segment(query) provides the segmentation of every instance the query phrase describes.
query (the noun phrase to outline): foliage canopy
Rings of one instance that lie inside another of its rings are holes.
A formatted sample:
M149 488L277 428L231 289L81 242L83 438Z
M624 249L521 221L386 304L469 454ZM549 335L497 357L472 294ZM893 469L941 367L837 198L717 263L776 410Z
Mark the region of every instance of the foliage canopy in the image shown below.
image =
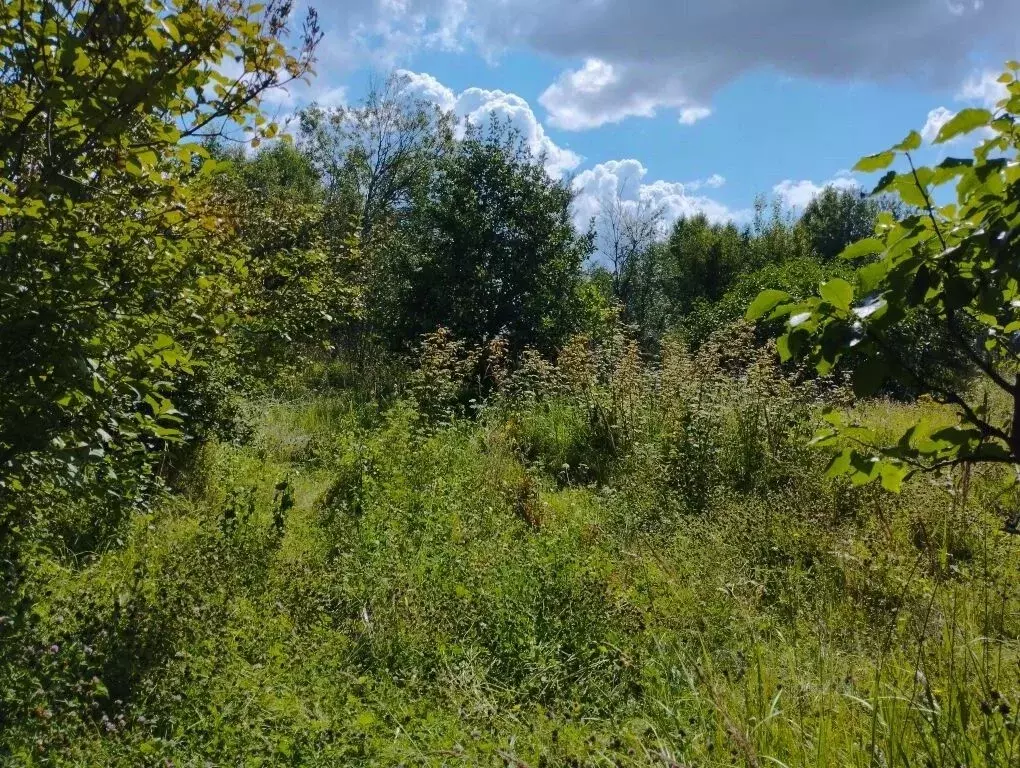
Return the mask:
M976 144L970 158L948 158L934 167L916 167L910 154L921 146L921 137L915 130L889 150L863 158L855 169L864 172L885 171L901 157L906 169L886 171L873 194L892 194L913 211L900 221L887 211L880 215L873 236L858 241L842 251L842 259L868 261L857 272L853 283L839 278L823 283L817 295L798 301L782 290L763 291L747 310L748 319L785 318L787 328L777 343L782 359L807 358L824 375L846 356L861 359L853 380L859 394L872 394L888 379L929 386L938 398L958 408L960 423L944 428L920 420L901 433L894 444L878 444L874 432L845 422L838 413L829 414L833 429L818 436L821 445L848 438L851 442L831 463L832 474L849 473L857 483L880 478L887 487L898 488L904 476L917 469L935 469L972 461L1020 465L1020 381L1016 343L1020 329L1020 137L1016 128L1020 107L1019 63L1011 62L999 81L1008 92L995 110L963 109L940 130L936 143L968 138ZM937 324L957 354L978 374L978 386L967 388L924 379L908 350L893 341L896 332L913 312ZM940 186L955 183L956 202L940 203ZM990 388L1007 406L997 410L987 393Z

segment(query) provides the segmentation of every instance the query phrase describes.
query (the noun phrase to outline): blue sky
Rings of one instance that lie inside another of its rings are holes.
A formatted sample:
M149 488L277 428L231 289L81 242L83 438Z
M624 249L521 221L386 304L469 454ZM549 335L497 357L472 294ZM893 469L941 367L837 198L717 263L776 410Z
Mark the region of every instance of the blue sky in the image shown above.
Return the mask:
M549 160L550 172L571 178L579 193L577 219L582 222L608 194L635 204L641 199L664 209L668 219L702 210L713 219L745 221L756 194L779 195L791 206L802 206L827 183L845 187L869 182L846 172L861 155L882 150L916 127L930 139L951 114L965 105L992 105L1000 92L993 80L1006 58L1020 58L1020 0L350 0L316 4L325 32L314 82L281 98L281 110L292 110L313 99L329 105L358 102L371 76L403 70L413 91L479 123L491 112L509 118ZM920 160L933 161L948 150L927 145Z

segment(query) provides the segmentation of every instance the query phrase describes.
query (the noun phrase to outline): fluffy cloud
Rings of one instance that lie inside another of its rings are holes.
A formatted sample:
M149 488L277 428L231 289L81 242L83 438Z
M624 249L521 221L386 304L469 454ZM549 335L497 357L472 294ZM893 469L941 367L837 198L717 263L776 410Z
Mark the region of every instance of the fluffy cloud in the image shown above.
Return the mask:
M401 70L398 74L405 79L407 89L416 95L434 102L446 111L451 111L462 121L484 129L494 119L507 122L519 131L533 153L544 155L546 168L553 177L558 178L577 167L581 161L581 157L572 151L559 146L549 137L526 100L515 94L497 90L490 90L474 87L457 94L430 75Z
M921 135L924 141L931 143L934 141L942 127L954 117L956 113L946 108L941 106L929 111L926 122L921 131Z
M539 101L549 111L551 124L569 130L579 130L597 127L607 123L615 123L632 116L650 117L654 115L658 106L680 106L686 101L682 96L673 102L666 93L653 97L633 88L625 70L598 59L588 59L580 69L565 72L541 94Z
M588 58L583 68L563 73L540 99L558 125L585 129L633 115L651 115L659 109L675 108L683 124L707 115L706 105L720 88L747 71L768 67L795 76L831 79L886 81L913 75L943 85L956 80L973 50L1009 50L1016 42L1006 31L1020 22L1020 4L1013 0L949 3L927 0L890 0L884 3L837 0L784 0L778 3L742 0L707 3L672 3L653 0L607 0L591 3L536 2L526 15L531 24L508 27L514 35L489 26L489 33L509 45L523 40L527 45L559 56Z
M428 73L417 73L406 70L398 70L396 75L403 79L407 91L417 97L433 102L445 111L453 111L456 105L456 97L453 91Z
M999 71L986 70L971 74L963 83L956 95L957 101L975 103L994 111L999 101L1009 96L1005 84L998 82ZM956 112L942 106L930 111L921 133L923 139L932 144L943 126L955 116ZM993 135L991 129L983 129L975 135L986 137Z
M802 210L818 195L827 187L843 190L860 188L860 183L847 172L841 172L833 178L820 184L816 184L809 180L785 180L774 186L773 191L786 205L796 209Z
M539 101L549 111L551 124L569 130L583 130L621 121L629 117L652 117L661 108L677 108L679 123L689 126L711 114L711 109L692 103L684 89L664 81L661 89L645 88L642 81L652 67L646 66L614 65L600 59L590 58L579 69L565 72L541 94Z
M635 210L643 207L663 210L663 224L664 229L683 216L691 216L702 213L711 221L721 222L745 219L748 213L741 211L734 211L716 200L691 193L705 187L718 188L726 182L718 173L706 179L686 183L658 180L646 182L648 171L636 158L603 162L578 174L573 181L576 197L573 210L575 224L582 230L586 229L593 218L597 218L602 205L618 199L623 207Z
M712 110L705 107L687 107L680 110L679 118L679 122L684 125L691 125L698 121L711 115Z
M1008 96L1007 86L996 81L1001 72L989 70L971 75L964 83L956 97L962 101L978 101L987 108L993 109L998 102Z
M541 101L558 127L586 128L671 108L685 122L703 116L716 91L751 70L771 69L788 75L842 81L887 81L911 78L943 86L959 81L974 53L992 56L1015 53L1020 4L1015 0L779 0L715 0L711 2L677 2L670 0L425 0L351 0L325 11L329 48L334 59L365 48L393 56L422 47L456 48L471 44L489 56L508 50L527 50L578 63L552 82Z

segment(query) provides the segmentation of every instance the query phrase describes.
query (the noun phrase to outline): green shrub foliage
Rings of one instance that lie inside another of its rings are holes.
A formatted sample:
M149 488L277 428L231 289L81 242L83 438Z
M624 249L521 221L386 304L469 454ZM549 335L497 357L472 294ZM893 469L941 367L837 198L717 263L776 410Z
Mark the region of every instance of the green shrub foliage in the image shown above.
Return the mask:
M554 179L509 125L467 126L413 95L396 74L355 105L304 109L291 140L259 113L264 91L309 74L320 35L314 11L296 30L290 1L8 0L0 3L0 758L2 766L688 765L1015 766L1020 755L1020 594L1016 589L1020 387L1017 380L1020 85L1015 62L1001 80L1010 94L995 111L963 110L942 129L941 142L978 130L973 157L914 167L919 134L858 164L864 173L887 169L872 198L829 188L798 215L760 199L746 228L689 216L664 229L661 210L607 201L606 215L619 226L593 261L596 231L576 231L571 181ZM955 205L934 190L954 181Z
M310 15L301 49L291 55L278 43L290 11L289 3L273 4L256 12L243 3L84 2L68 4L19 0L0 7L0 46L3 74L0 90L0 296L0 392L0 460L3 498L37 482L74 482L98 459L108 477L116 470L108 459L185 436L180 410L172 399L175 382L192 374L206 347L222 337L230 322L236 281L246 267L231 246L223 206L206 180L219 168L197 141L231 121L255 142L276 132L256 110L263 91L307 72L318 31ZM241 77L228 77L220 69L227 58L241 64Z
M410 248L399 270L408 284L401 311L405 332L412 337L443 325L461 339L480 342L504 333L515 352L532 345L550 353L575 329L582 313L580 268L593 249L590 236L578 236L571 223L570 208L572 193L567 183L550 179L539 158L533 157L518 134L497 121L485 132L470 127L466 137L442 163L407 224Z
M913 213L898 221L888 211L879 217L873 236L857 241L842 251L846 260L872 256L850 281L838 277L821 284L817 295L798 300L782 290L763 291L748 310L748 318L785 318L787 331L778 339L781 358L805 357L824 375L845 357L858 358L854 379L857 392L870 395L888 380L929 388L938 399L955 407L959 421L950 427L920 420L906 428L891 444L882 444L875 432L849 424L837 412L830 415L833 429L818 438L830 444L838 434L851 435L859 447L847 447L829 467L833 473L847 473L859 481L879 479L893 489L912 471L937 469L975 461L1015 465L1020 461L1020 382L1016 375L1016 335L1020 327L1020 261L1015 257L1020 220L1020 174L1016 160L1020 144L1014 128L1020 109L1020 85L1014 76L1020 66L1013 61L1000 79L1008 92L994 111L965 108L946 124L935 139L939 144L983 129L970 158L947 158L934 167L916 167L911 154L921 146L921 135L915 131L889 150L863 158L855 168L865 172L883 171L902 159L904 170L887 170L873 192L897 196ZM959 372L973 372L978 380L971 386L926 375L912 346L911 323L934 329ZM941 205L936 196L939 186L955 183L957 202Z

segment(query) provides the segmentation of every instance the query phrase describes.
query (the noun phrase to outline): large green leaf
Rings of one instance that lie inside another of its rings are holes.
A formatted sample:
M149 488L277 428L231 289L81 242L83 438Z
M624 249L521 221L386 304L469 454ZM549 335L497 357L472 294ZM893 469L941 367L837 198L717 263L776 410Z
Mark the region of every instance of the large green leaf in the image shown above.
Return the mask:
M922 141L921 135L915 129L908 134L903 141L893 147L894 150L901 151L911 151L920 148Z
M856 242L848 246L840 253L839 258L847 260L852 260L882 252L885 247L883 241L875 237L871 237Z
M834 306L844 311L849 311L850 305L853 298L853 288L848 282L840 278L836 278L820 285L820 294L823 299Z
M974 130L979 127L988 125L994 115L986 109L978 108L966 108L959 112L942 127L935 139L935 143L944 143L960 135Z
M782 303L791 300L790 294L784 291L770 289L761 292L752 303L749 307L745 315L745 319L749 321L754 321L759 319Z
M866 173L875 172L886 168L891 165L895 158L895 152L891 151L887 151L862 158L854 165L853 170Z

